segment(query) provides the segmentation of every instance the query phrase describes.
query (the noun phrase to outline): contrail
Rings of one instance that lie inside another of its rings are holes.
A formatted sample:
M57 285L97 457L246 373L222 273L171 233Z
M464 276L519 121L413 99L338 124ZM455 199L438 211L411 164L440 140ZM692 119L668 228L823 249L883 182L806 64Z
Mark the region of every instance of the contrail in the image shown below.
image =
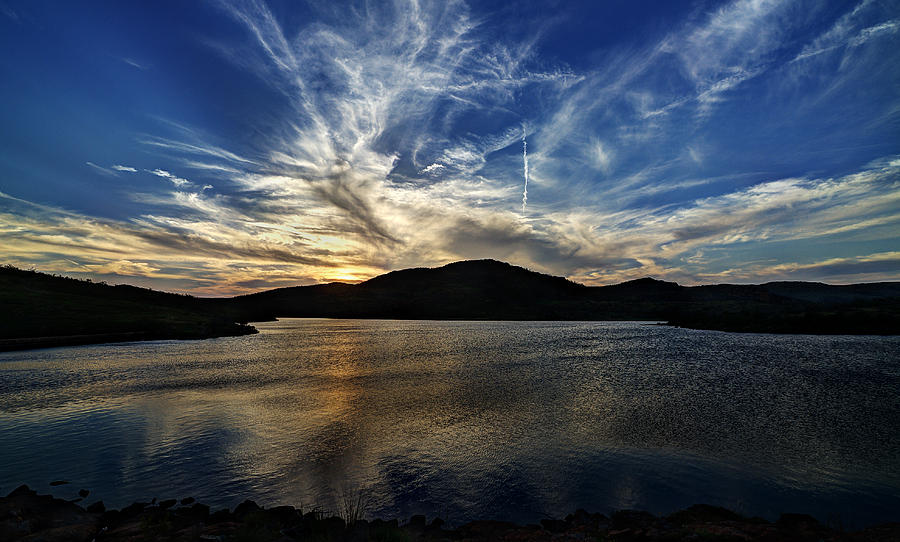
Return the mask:
M524 179L524 186L522 202L522 214L524 215L526 211L527 199L528 192L527 191L529 172L527 149L526 135L524 125L522 138L523 146Z

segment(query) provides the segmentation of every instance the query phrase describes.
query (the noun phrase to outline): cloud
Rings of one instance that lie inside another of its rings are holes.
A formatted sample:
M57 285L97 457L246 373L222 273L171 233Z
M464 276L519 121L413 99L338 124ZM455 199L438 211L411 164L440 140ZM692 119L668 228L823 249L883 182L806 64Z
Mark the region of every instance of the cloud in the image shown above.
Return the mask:
M133 59L126 57L121 57L120 60L126 64L140 70L144 70L148 69L148 67L138 62Z
M397 9L370 8L364 15L350 10L337 17L322 9L311 23L287 29L261 1L219 4L246 32L246 45L207 43L219 54L284 95L290 105L287 123L264 131L275 134L253 161L208 143L187 128L179 127L188 142L147 136L144 142L170 152L211 157L228 169L231 195L218 200L219 214L276 226L287 224L314 243L323 237L386 269L492 255L589 281L610 281L648 274L683 278L702 268L694 256L705 247L707 259L720 247L848 234L858 223L867 232L892 219L884 184L894 170L869 169L855 177L766 179L751 173L671 178L672 171L687 164L703 167L712 152L701 143L684 141L668 156L646 160L637 171L628 162L634 147L673 133L672 122L687 110L696 126L706 123L734 92L783 65L782 51L798 24L795 8L781 1L737 0L688 19L645 48L612 51L604 65L581 75L561 66L537 69L530 62L533 44L499 43L481 32L481 24L461 1L429 6L400 2ZM520 194L521 157L517 156L523 116L529 126L530 206L534 216L524 223L515 213ZM701 195L633 207L638 199L673 193ZM528 93L547 95L547 105L528 111L518 97ZM669 79L664 87L655 83L662 72ZM603 177L586 178L586 171L598 171Z
M734 257L715 256L725 250L734 255L758 243L805 243L818 239L827 242L863 233L868 243L892 241L900 221L900 160L889 156L856 173L834 178L787 178L768 181L715 197L700 198L683 205L601 212L591 208L560 210L526 222L513 212L499 213L491 206L477 206L473 201L516 197L517 187L508 187L507 192L491 188L440 183L422 189L401 185L390 188L386 198L362 202L349 193L332 192L326 205L307 183L300 183L298 192L285 194L285 206L257 205L241 209L241 203L222 196L210 199L197 194L181 193L181 205L193 205L201 214L181 217L147 214L129 221L102 220L0 194L6 200L0 220L0 237L9 255L26 262L52 253L59 262L72 261L111 273L119 262L144 262L146 278L154 276L149 270L184 266L188 260L209 273L202 291L212 292L212 284L220 280L219 293L245 292L235 282L251 280L253 270L278 266L281 271L291 270L301 277L327 277L327 269L366 269L354 272L361 278L399 266L434 265L464 258L495 257L596 285L652 275L689 283L717 279L752 281L760 278L790 275L851 282L855 276L882 281L896 272L891 259L880 256L819 259L820 264L736 264ZM336 222L328 210L333 205L360 206L352 216L380 215L388 219L390 233L377 231L377 224ZM240 262L245 271L237 278L223 264ZM191 272L168 273L167 280L192 280ZM295 210L292 201L324 205ZM358 238L347 236L355 226ZM141 267L130 267L128 273L138 273ZM285 181L276 180L272 187L281 187ZM257 179L258 188L269 181Z
M873 39L896 33L900 28L900 22L896 19L883 20L871 25L871 19L879 11L880 6L871 0L864 0L847 13L839 18L830 28L805 46L795 57L792 62L797 62L812 59L824 54L847 48L859 47Z
M900 20L895 19L862 29L858 34L848 41L848 45L852 47L856 47L865 43L874 38L884 35L897 33L900 28Z
M763 263L745 267L728 269L721 272L701 275L705 280L725 281L760 282L782 280L816 280L827 279L833 283L852 283L882 281L887 277L892 277L900 272L900 252L890 251L859 256L834 258L804 263L797 262Z
M74 271L180 280L179 290L186 288L203 293L236 293L247 290L234 285L254 275L258 278L277 266L281 276L309 277L321 270L352 261L347 254L317 246L300 236L270 232L264 227L218 220L178 219L148 215L128 221L104 220L49 206L41 205L0 193L5 203L0 211L0 237L6 250L7 262L14 263L40 262L40 269L46 271ZM203 269L206 278L199 282L196 277ZM234 266L241 266L242 273L233 273ZM163 269L173 270L162 275L156 272Z
M601 142L595 140L593 143L592 156L595 167L607 174L609 174L613 157L613 152Z
M463 1L371 3L366 10L338 9L328 4L313 5L311 18L287 23L261 1L217 3L235 26L220 43L204 37L205 45L280 98L276 115L247 115L239 121L257 135L249 142L218 137L181 123L158 118L161 133L139 135L140 148L162 167L140 170L162 179L126 196L138 211L128 220L104 220L17 200L13 210L5 209L0 234L18 261L36 261L45 253L54 266L180 282L178 288L231 294L265 286L324 280L339 276L362 278L400 267L435 265L465 258L493 257L597 285L650 275L691 283L719 277L745 281L791 271L765 259L773 250L808 250L793 269L800 275L845 278L864 268L866 277L891 276L888 264L861 265L865 256L885 252L898 226L898 159L885 144L878 148L884 159L861 166L848 160L841 170L794 160L800 149L772 150L782 139L771 137L781 111L770 95L799 88L796 75L809 63L790 60L831 46L862 51L895 34L895 19L875 18L871 1L851 9L820 36L810 38L808 28L822 8L818 3L734 0L674 22L654 40L582 53L595 60L580 72L538 54L541 45L530 31L520 39L496 35L493 21L478 17ZM771 117L759 120L735 115L729 104L751 90L770 100ZM522 216L523 124L528 135L528 216ZM843 255L861 266L839 267L852 261L828 263L830 242L842 243ZM118 164L107 168L88 164L103 174L138 173L138 168ZM825 85L802 97L805 108L832 88ZM765 167L745 165L761 147L765 149ZM854 66L821 72L841 79ZM811 139L819 132L799 125L791 126ZM741 132L732 145L727 131Z
M217 146L211 144L186 142L157 137L150 136L140 140L141 143L148 146L156 147L180 153L192 155L200 155L223 160L229 162L240 164L255 164L253 160L238 155L232 152Z
M92 162L88 161L84 163L91 167L95 171L103 175L108 176L115 176L116 172L109 169L98 165Z
M427 174L432 174L437 175L447 167L440 163L433 163L428 166L422 169L420 173Z
M219 174L223 173L232 174L238 174L242 172L239 169L225 165L200 162L191 160L185 160L184 165L189 168Z
M21 23L21 18L19 14L5 3L0 3L0 13L2 13L7 17L13 21L17 23Z
M152 170L146 170L147 172L157 176L168 180L173 183L176 187L185 188L183 187L193 186L192 182L186 179L178 177L174 175L167 171L159 169Z

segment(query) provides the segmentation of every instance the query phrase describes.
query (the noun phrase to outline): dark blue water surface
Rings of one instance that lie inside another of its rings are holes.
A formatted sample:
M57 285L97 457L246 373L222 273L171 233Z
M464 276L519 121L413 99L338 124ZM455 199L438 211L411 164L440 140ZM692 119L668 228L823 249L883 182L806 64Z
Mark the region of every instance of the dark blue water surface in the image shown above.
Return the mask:
M528 522L585 508L593 512L634 507L664 514L701 501L772 519L784 511L802 512L851 528L900 518L900 337L784 336L695 331L635 323L369 321L358 320L296 319L259 324L260 335L199 341L159 341L0 353L0 493L23 483L68 499L81 488L92 489L91 497L116 507L141 499L193 496L215 507L232 507L247 497L265 505L284 504L338 511L344 498L363 497L368 517L442 516L453 524L480 517ZM72 484L50 488L50 480L67 479Z

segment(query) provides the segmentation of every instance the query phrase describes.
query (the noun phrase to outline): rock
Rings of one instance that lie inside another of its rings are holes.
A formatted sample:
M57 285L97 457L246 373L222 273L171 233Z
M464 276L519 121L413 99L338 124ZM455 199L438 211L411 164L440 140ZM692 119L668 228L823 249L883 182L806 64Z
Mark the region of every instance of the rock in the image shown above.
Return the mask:
M85 532L84 539L96 531L99 515L87 512L75 504L47 495L40 495L26 486L20 486L0 501L0 540L17 540L25 538L32 540L46 540L52 542L66 540L78 540Z
M779 528L793 531L814 529L820 527L821 525L815 518L807 514L789 513L783 513L776 522L776 524Z
M639 529L651 526L657 520L654 516L646 511L628 510L621 510L613 513L610 522L610 530L635 529Z
M53 481L48 485L56 487L57 486L64 485L69 483L69 481L63 480L55 480L57 481Z
M685 510L678 511L665 518L678 526L688 523L695 523L725 521L740 521L746 519L732 511L721 507L703 504L695 504Z
M207 522L212 525L213 524L221 523L230 522L234 520L237 514L233 515L228 509L220 509L213 513L208 516ZM247 517L245 516L250 512L245 513L243 517Z
M237 506L234 511L234 515L239 519L241 519L250 513L260 511L261 509L254 501L247 499Z
M88 506L86 510L90 513L97 513L101 514L105 512L105 506L102 500L94 503Z
M161 510L165 510L175 505L177 501L174 499L166 499L168 500L159 501L158 506Z
M209 506L200 503L196 503L189 508L184 508L177 510L178 514L184 517L200 521L204 521L210 516L210 510Z
M434 518L430 524L429 524L428 528L432 530L438 530L443 526L445 522L442 519L438 518Z
M90 494L90 490L84 489L80 489L78 493L81 498L85 498Z
M32 496L36 496L37 492L31 489L26 485L21 485L12 491L7 497L10 498L14 498L27 495Z
M149 504L144 502L135 502L130 505L120 510L121 515L125 517L134 517L140 514Z
M457 531L463 539L486 540L498 540L503 538L505 533L518 528L515 524L508 522L489 520L478 520L466 524L458 528Z
M568 525L565 521L556 519L541 519L540 522L544 529L551 533L561 533L567 531Z
M20 539L20 542L74 542L87 541L91 540L97 529L95 524L91 523L80 523L45 529Z
M268 514L277 520L282 525L288 525L301 519L301 517L293 506L286 506L278 506L267 510Z
M791 538L799 540L818 540L824 537L822 535L831 530L821 524L813 517L807 514L785 513L779 517L775 524L779 532L789 534Z
M589 525L594 526L597 522L596 518L583 509L577 509L575 513L567 516L566 521L571 524L581 526Z
M119 522L122 516L120 510L107 510L102 513L101 519L101 523L105 525L115 524Z
M888 523L867 528L855 534L856 536L851 540L862 542L895 542L900 540L900 523Z
M422 515L413 515L407 525L407 527L414 530L421 531L426 528L426 516Z
M691 531L702 538L733 540L752 540L753 536L743 531L739 526L730 524L719 524L711 522L707 522L699 525L695 524L690 527Z
M368 523L372 529L379 529L383 528L390 529L395 529L399 527L399 523L397 519L387 521L380 519L376 519Z
M181 505L184 506L190 505L194 503L195 499L192 497L186 497L188 498L183 498L180 502Z
M208 537L212 536L218 538L205 538L208 540L230 540L234 538L234 534L239 531L242 525L235 522L223 522L212 525L206 526L200 538L203 539L203 535Z

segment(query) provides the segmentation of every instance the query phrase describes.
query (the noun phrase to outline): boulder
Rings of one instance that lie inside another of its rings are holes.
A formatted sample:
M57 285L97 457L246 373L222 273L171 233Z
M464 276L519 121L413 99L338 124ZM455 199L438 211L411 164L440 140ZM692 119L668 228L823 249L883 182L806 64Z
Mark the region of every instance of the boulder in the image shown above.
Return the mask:
M105 506L102 500L97 502L93 503L86 508L87 512L92 513L103 514L106 510Z
M421 531L425 529L427 524L426 520L426 516L422 515L413 515L406 526L410 529L418 531Z
M241 519L253 512L257 512L261 510L261 508L254 501L247 499L237 506L234 511L234 516L239 519Z

